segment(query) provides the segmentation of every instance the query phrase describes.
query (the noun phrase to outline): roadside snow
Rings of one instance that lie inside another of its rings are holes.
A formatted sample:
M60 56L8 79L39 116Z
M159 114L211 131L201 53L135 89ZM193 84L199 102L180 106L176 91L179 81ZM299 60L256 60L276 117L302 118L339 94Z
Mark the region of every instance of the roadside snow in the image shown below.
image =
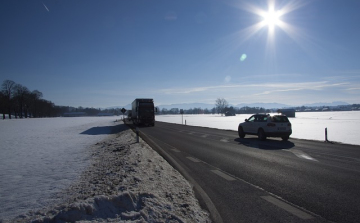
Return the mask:
M83 117L75 118L24 119L0 120L0 222L72 222L76 221L91 222L210 222L208 213L201 209L188 182L161 157L144 142L135 143L135 134L120 122L114 122L117 117Z
M56 195L63 198L62 202L45 209L19 216L13 222L27 222L31 221L42 222L73 222L77 221L86 222L210 222L208 213L201 209L192 189L188 182L159 155L144 142L135 143L135 134L125 126L119 126L121 132L91 147L91 164L82 174L79 180L66 189Z

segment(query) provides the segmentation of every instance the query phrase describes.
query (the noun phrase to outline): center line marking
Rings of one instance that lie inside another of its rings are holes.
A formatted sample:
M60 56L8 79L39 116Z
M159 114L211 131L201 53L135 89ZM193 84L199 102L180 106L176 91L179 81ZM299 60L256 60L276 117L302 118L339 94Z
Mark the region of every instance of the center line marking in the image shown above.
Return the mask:
M318 160L314 158L300 150L283 150L286 151L290 152L292 153L298 157L301 158L313 161L317 161L318 163Z
M212 172L225 179L229 181L233 181L236 180L236 179L218 170L211 170Z
M208 134L205 134L200 137L207 138Z
M188 159L194 162L202 162L202 161L192 157L185 157Z
M180 152L180 151L176 149L172 149L172 151L176 152Z
M224 138L219 141L224 142L228 143L230 141L226 138Z
M267 201L275 205L300 218L306 220L311 219L314 217L309 214L301 210L286 203L282 201L271 196L262 196L260 197Z

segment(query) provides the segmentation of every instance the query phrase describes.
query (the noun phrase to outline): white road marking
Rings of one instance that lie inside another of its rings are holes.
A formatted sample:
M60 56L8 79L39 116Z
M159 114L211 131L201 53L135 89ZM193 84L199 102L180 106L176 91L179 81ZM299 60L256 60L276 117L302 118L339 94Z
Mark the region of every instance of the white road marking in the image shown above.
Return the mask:
M236 179L218 170L211 170L212 172L225 179L229 181L233 181L236 180Z
M188 159L194 162L203 162L201 160L191 157L185 157Z
M286 203L282 201L271 196L262 196L260 197L267 201L279 207L296 216L300 218L306 220L311 219L314 217L309 214L301 210Z
M346 156L341 156L329 153L325 153L317 152L312 151L312 153L314 153L318 155L320 154L321 155L334 156L332 157L342 158L349 159L354 160L349 162L360 162L360 159L355 158Z
M172 149L172 151L176 152L180 152L180 151L176 149Z
M207 134L205 134L200 137L206 138L208 138L206 137L210 135Z
M318 160L314 158L300 150L288 150L282 149L285 151L287 151L292 153L298 157L301 158L309 160L318 162Z
M224 138L219 141L224 142L228 143L230 141L226 138Z
M192 135L193 134L195 133L193 132L188 132L188 134Z

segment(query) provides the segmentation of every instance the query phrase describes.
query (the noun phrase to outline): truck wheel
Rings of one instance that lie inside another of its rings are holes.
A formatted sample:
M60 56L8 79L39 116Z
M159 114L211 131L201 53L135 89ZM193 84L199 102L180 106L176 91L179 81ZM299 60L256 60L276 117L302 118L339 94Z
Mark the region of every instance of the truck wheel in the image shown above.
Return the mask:
M283 141L288 141L289 137L290 136L283 136L281 137Z

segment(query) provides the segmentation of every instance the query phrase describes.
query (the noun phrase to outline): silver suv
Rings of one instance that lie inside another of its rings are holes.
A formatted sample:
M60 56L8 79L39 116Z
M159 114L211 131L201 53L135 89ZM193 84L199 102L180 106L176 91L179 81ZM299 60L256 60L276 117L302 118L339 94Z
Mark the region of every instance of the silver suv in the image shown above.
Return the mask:
M240 138L244 138L246 134L253 135L258 135L259 140L264 140L268 137L281 137L285 141L287 141L292 133L291 123L285 115L281 115L259 114L254 114L249 119L245 119L245 122L239 124L238 129L238 133Z

